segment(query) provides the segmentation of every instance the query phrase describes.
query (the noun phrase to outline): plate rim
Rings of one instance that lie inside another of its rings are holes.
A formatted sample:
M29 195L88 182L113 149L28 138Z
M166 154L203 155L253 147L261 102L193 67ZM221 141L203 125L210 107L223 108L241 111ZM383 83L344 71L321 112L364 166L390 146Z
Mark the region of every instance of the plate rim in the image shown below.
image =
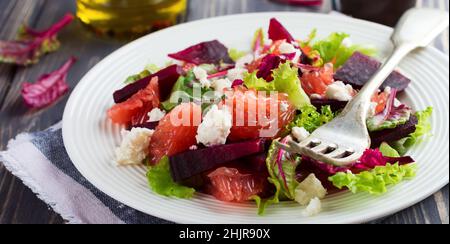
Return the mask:
M310 16L320 17L332 19L336 19L353 23L358 23L358 25L371 25L378 28L382 28L388 31L393 31L393 28L366 20L356 19L346 16L317 13L291 12L284 12L276 11L274 12L258 12L237 14L201 19L180 24L146 35L127 44L119 48L105 57L88 71L79 81L71 93L64 110L62 122L62 134L64 145L69 157L73 164L80 173L84 177L99 190L114 199L134 209L153 216L178 223L202 223L194 219L189 221L183 218L175 216L168 213L161 213L157 212L149 213L147 209L137 207L116 195L113 191L107 189L103 189L102 184L96 182L95 178L91 177L89 173L84 171L76 162L75 153L76 149L72 147L72 144L68 143L69 139L69 130L66 125L67 125L71 108L75 105L74 98L83 84L89 81L89 77L97 71L102 64L114 59L114 57L140 43L160 33L169 32L173 29L182 28L200 22L224 19L230 19L238 17L266 16L297 15L305 17ZM364 222L372 221L395 213L422 201L428 197L441 189L449 183L448 178L438 184L433 188L429 189L426 193L419 197L407 202L403 202L395 207L383 212L382 214L365 214ZM449 56L432 46L424 48L433 54L432 55L441 59L445 62L449 63ZM360 220L350 221L342 221L342 223L363 223L362 218Z

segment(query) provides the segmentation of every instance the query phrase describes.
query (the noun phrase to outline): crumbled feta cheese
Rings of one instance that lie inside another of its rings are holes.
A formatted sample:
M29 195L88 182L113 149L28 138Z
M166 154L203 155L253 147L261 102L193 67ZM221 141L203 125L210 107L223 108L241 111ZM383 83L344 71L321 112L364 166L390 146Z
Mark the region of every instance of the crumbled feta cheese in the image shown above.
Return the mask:
M324 98L320 95L315 93L310 95L310 99L320 99Z
M292 129L292 134L297 141L300 142L304 140L310 136L310 133L303 127L295 127L293 128Z
M293 45L287 42L283 42L279 47L279 50L281 54L290 54L296 52L297 50Z
M247 69L243 68L234 68L229 70L228 69L227 77L230 81L234 81L239 79L242 80L244 79L244 75L246 71L247 73Z
M200 83L203 88L208 88L211 86L211 82L208 79L208 74L206 70L200 67L196 66L195 68L194 66L193 72L196 78Z
M189 150L197 150L198 148L198 146L196 145L191 145L193 146L189 147Z
M223 90L227 88L231 88L232 84L232 82L227 78L223 78L225 79L220 79L212 81L211 86L212 88L213 86L214 90L220 93L223 93Z
M289 104L285 101L282 101L280 104L280 108L281 112L287 112L289 108Z
M371 117L376 115L376 108L378 105L379 104L375 102L371 102L370 105L368 113L368 115L366 116Z
M155 108L149 112L148 115L149 118L148 122L156 122L161 120L166 114L165 112L158 108Z
M116 156L116 163L119 165L130 165L139 164L143 162L147 155L150 142L150 139L153 134L154 130L150 130L145 128L133 128L129 131L123 130L122 133L123 139L121 145L117 148L115 152Z
M295 47L295 46L287 42L284 42L280 45L279 50L281 54L290 54L295 53L295 56L292 61L294 63L298 63L301 55L302 54L300 50L296 48Z
M303 206L305 206L312 200L310 199L316 198L316 197L320 199L324 198L327 192L325 188L321 184L320 180L318 180L314 174L310 174L306 179L299 184L295 190L295 201L296 201Z
M341 81L336 81L328 86L326 92L326 98L341 101L349 101L353 98L352 93L353 93L353 89L351 85L346 85Z
M254 59L254 56L252 54L248 54L243 57L242 57L236 61L235 66L237 68L245 68L247 64L252 63Z
M219 110L218 105L213 105L209 111L205 115L201 124L199 125L196 138L197 142L209 147L211 146L225 144L227 138L230 133L230 130L232 126L232 115L229 110L225 107Z
M392 89L391 87L387 86L386 88L385 86L384 92L388 94L390 94Z
M346 47L351 47L353 44L353 42L351 38L349 37L345 38L342 42L342 45Z
M311 217L316 215L320 213L322 209L322 205L320 199L316 197L311 200L304 211L304 215L308 217Z

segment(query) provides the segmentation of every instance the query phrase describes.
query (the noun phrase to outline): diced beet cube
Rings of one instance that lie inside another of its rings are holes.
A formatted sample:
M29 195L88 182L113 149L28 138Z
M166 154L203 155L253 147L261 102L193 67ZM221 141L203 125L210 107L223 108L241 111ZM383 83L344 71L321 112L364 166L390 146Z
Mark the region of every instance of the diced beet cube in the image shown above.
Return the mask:
M381 65L381 63L375 59L365 55L359 52L355 52L349 60L339 69L337 71L334 76L334 80L339 80L351 85L355 88L361 88L374 75ZM406 89L410 83L411 80L395 70L386 80L381 87L383 89L389 86L389 87L397 89L398 91L402 91Z
M382 142L393 142L401 139L406 137L410 134L414 132L416 130L416 126L418 123L418 119L417 117L412 115L409 120L408 122L393 129L382 130L382 131L371 132L370 135L372 142L371 146L372 148L376 148L380 146Z
M221 165L247 156L261 153L265 151L266 147L266 139L258 139L255 140L237 143L222 145L194 150L189 151L173 156L169 157L170 161L170 166L173 179L177 182L181 182L206 171L214 169Z

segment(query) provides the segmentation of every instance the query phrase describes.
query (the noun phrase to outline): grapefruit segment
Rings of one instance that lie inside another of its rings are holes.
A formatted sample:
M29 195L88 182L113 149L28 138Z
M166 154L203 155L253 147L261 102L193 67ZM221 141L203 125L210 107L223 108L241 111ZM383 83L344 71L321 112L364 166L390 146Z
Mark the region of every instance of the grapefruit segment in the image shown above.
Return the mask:
M230 111L233 111L233 125L228 139L233 142L236 141L250 140L262 137L269 138L274 138L280 134L284 129L293 119L295 115L295 107L289 103L286 93L278 93L278 97L264 96L253 90L249 90L242 87L236 87L233 91L225 100L223 105L229 107Z
M159 91L158 78L154 77L150 82L147 87L141 90L125 101L121 103L116 104L108 110L108 117L115 123L123 125L131 125L143 122L148 118L146 114L154 108L159 106L160 102L159 95Z
M207 191L219 200L229 202L243 202L251 199L251 197L262 193L267 185L266 175L262 174L245 174L241 173L238 169L234 168L221 167L217 169L208 175L210 182Z
M193 103L183 103L176 107L161 120L156 128L151 140L149 148L149 155L150 163L153 165L157 164L163 156L171 156L186 151L192 146L196 144L196 137L198 125L201 123L201 107Z

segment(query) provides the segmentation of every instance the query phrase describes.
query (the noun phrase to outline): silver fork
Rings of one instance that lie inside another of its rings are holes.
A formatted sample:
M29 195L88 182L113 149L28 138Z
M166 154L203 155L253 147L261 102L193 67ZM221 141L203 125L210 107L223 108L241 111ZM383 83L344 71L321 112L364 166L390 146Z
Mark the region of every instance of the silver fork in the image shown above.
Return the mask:
M417 48L421 47L425 47L437 36L449 26L449 16L447 12L429 9L419 9L415 8L408 11L400 20L392 36L392 41L395 47L391 56L370 80L335 119L314 131L309 137L299 143L291 139L286 144L278 143L279 146L290 152L301 154L322 162L338 166L345 166L355 162L360 158L366 149L370 147L371 142L367 128L366 121L372 95L377 91L383 82L391 73L405 56Z

